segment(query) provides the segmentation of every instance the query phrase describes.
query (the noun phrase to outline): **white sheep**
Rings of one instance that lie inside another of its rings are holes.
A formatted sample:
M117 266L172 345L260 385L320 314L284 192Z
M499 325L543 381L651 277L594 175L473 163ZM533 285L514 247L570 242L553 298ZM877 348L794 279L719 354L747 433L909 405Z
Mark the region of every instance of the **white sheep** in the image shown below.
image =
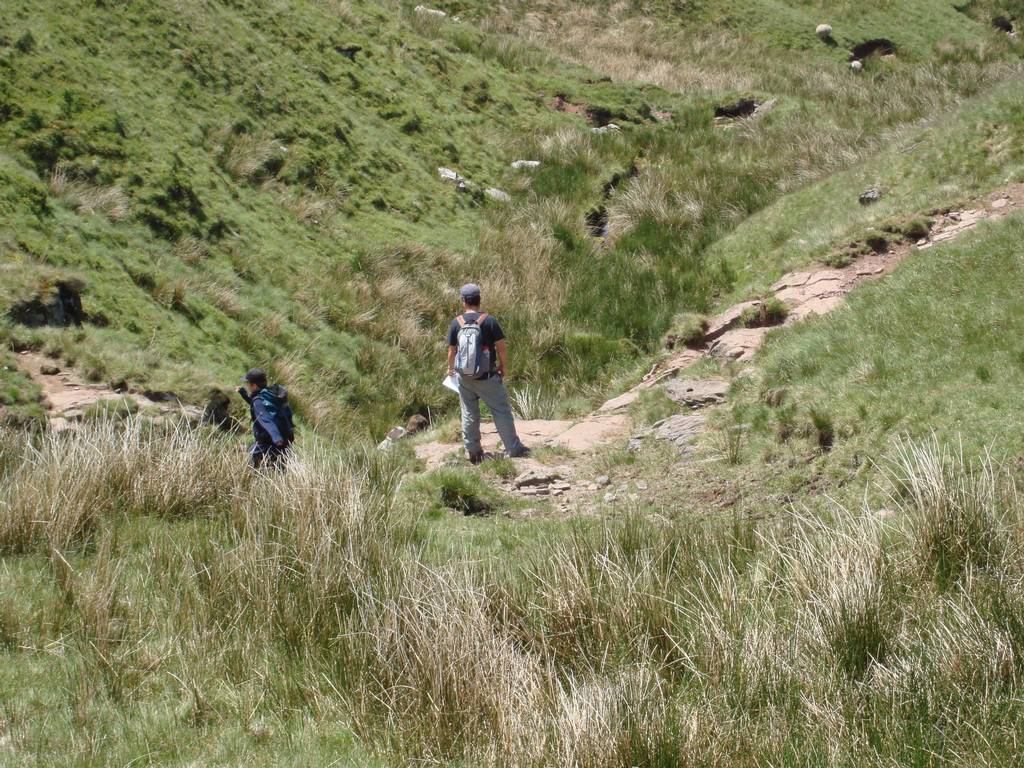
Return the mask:
M851 70L858 72L863 69L863 63L859 60L853 60L850 64Z
M447 13L443 11L429 8L423 5L417 5L414 9L416 13L421 14L430 15L438 17L446 17Z
M488 197L499 202L508 203L512 200L511 196L506 192L497 188L488 188L484 190L484 194Z
M826 40L830 38L833 31L832 25L823 23L818 25L815 30L816 35L822 40Z

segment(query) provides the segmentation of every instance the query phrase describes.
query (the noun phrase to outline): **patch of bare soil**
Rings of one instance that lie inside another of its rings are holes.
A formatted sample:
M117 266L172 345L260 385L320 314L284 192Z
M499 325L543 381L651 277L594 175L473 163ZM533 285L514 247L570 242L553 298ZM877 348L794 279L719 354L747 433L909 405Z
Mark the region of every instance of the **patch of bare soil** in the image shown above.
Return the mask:
M573 103L568 100L564 94L557 94L550 103L550 106L553 110L586 117L587 111L585 106Z
M196 420L202 416L202 410L167 398L166 393L154 393L152 398L139 393L128 391L117 391L108 386L86 382L72 370L62 367L59 362L32 351L22 351L18 356L18 366L41 387L43 394L43 405L47 410L50 429L57 431L71 428L83 419L88 408L102 402L127 399L133 402L141 409L152 409L164 414L180 414Z
M892 41L885 38L869 39L857 44L851 49L850 56L850 61L859 61L874 55L884 58L894 56L896 52L896 46Z

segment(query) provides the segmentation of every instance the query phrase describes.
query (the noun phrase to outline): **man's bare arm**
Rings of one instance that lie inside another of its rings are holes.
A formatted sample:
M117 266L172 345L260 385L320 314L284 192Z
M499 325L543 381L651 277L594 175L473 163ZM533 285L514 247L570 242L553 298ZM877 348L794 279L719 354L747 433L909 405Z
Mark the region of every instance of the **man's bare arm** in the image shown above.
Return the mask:
M453 346L449 346L448 350L447 363L447 370L449 375L453 374L455 370L455 362L457 347Z
M507 364L507 352L505 339L495 342L495 346L498 356L498 372L503 378L506 374Z

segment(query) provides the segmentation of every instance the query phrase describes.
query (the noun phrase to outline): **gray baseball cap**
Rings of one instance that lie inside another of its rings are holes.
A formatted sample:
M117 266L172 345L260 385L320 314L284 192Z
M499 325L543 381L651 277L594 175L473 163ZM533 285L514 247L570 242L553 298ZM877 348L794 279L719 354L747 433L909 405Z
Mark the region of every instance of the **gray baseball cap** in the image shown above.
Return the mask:
M463 285L460 290L460 298L465 301L472 303L479 301L481 297L481 290L479 286L470 282L469 284Z

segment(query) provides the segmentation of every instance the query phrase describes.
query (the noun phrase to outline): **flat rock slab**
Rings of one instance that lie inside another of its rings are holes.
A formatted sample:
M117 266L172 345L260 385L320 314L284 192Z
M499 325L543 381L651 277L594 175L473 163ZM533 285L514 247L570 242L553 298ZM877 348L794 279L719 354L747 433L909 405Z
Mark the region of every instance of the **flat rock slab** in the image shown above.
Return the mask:
M686 348L674 353L671 357L658 364L653 368L633 390L642 390L656 385L663 380L673 376L690 365L704 358L707 353L705 349Z
M608 415L606 416L593 416L577 423L551 440L551 444L561 446L575 452L585 452L590 451L605 444L616 437L627 435L630 427L630 419L624 415Z
M794 322L802 320L814 315L820 315L825 314L841 306L845 298L845 293L838 292L831 295L810 298L789 311L786 322Z
M712 344L709 350L710 356L722 359L743 361L751 358L760 347L764 337L773 328L769 327L760 327L758 328L742 328L728 331Z
M419 460L424 462L427 470L432 470L444 465L450 460L456 460L462 451L462 447L456 444L432 442L418 444L414 448L414 453Z
M805 272L793 273L785 276L771 287L775 297L781 300L791 307L813 299L840 293L848 279L847 274L840 270L829 269L815 272Z
M734 305L709 321L704 337L705 342L711 342L719 338L725 333L736 325L742 315L746 310L759 308L763 303L759 300L752 300Z
M633 389L607 401L599 408L599 413L610 413L627 407L637 400L640 394L638 389Z
M674 379L667 382L664 386L665 393L670 399L679 404L692 407L696 407L724 402L729 388L729 383L722 379L702 379L698 380L686 379Z
M513 481L513 487L517 489L521 489L540 486L548 486L556 483L562 480L562 475L559 471L540 468L529 469L517 476Z
M689 448L703 431L706 423L706 416L702 413L693 413L672 416L654 426L651 433L655 439L669 441L673 443L682 450Z
M564 433L573 426L573 422L568 420L517 420L515 424L518 435L527 446L548 443L554 438ZM484 452L493 452L497 450L500 442L500 437L492 421L486 421L481 424L481 444Z
M575 452L588 452L618 437L628 434L630 419L625 415L603 415L595 414L582 421L576 422L565 420L529 420L515 421L518 435L528 447L546 446L560 446ZM414 447L416 457L425 462L428 470L437 468L462 452L461 445L453 443L427 442ZM484 422L481 426L481 445L485 452L496 452L500 439L493 422Z
M536 442L546 442L557 436L562 434L574 425L572 420L516 420L516 428L519 435L528 446L531 441ZM497 432L492 423L487 423L481 433L497 436Z

